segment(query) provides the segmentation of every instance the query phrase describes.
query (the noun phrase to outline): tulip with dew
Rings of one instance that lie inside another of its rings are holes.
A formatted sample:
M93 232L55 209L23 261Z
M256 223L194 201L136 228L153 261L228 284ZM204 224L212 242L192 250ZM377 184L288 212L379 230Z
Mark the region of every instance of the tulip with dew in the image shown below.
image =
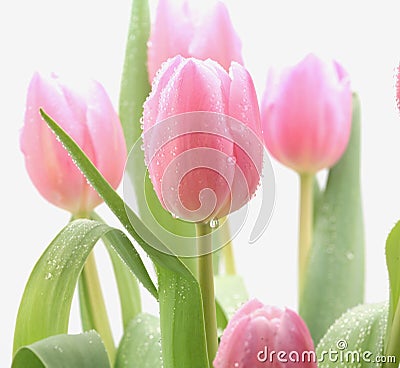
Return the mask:
M202 293L208 345L209 361L213 360L217 347L217 338L212 259L211 231L215 221L240 208L248 202L256 190L260 179L263 153L259 107L252 79L246 69L238 63L232 63L229 73L213 60L202 61L197 59L176 56L165 63L153 82L152 92L145 103L143 119L144 127L143 137L146 163L156 193L163 207L173 215L196 224L198 236L198 258L199 280Z

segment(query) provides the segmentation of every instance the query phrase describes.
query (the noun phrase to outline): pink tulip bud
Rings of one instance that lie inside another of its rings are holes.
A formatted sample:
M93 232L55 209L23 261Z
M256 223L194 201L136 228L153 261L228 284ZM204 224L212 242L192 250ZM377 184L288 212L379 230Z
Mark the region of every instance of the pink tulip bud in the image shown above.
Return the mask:
M321 169L330 167L338 161L347 146L351 130L352 100L352 95L348 76L344 69L336 62L324 62L314 55L310 54L295 66L284 70L279 74L271 73L268 79L261 107L263 132L266 145L271 154L280 162L300 173L314 173Z
M317 368L317 361L311 336L301 317L289 309L282 310L272 306L266 306L257 300L251 300L239 309L229 322L224 332L214 363L214 368L292 368L296 367L303 368Z
M115 189L121 181L126 157L126 149L120 121L103 87L95 81L91 82L89 87L85 94L80 94L66 86L55 75L47 79L36 72L30 83L27 96L27 106L25 114L25 120L20 139L21 149L25 157L25 162L28 173L32 181L38 190L48 201L57 206L67 210L76 215L87 214L101 202L101 197L91 188L66 151L47 126L41 117L39 111L40 107L59 124L78 144Z
M146 161L154 188L164 208L173 214L188 221L198 222L222 217L246 204L256 190L260 177L263 153L260 118L257 98L252 80L248 72L239 64L233 63L228 74L219 64L210 60L202 61L191 58L187 59L177 56L164 64L154 81L152 91L144 105L144 144Z
M242 64L241 43L232 25L227 8L221 1L215 1L213 6L206 9L196 8L194 7L203 3L186 0L175 1L171 0L159 0L155 21L152 27L148 48L148 68L150 81L152 80L163 62L172 57L179 55L186 57L193 57L204 60L208 58L216 61L228 70L233 60Z

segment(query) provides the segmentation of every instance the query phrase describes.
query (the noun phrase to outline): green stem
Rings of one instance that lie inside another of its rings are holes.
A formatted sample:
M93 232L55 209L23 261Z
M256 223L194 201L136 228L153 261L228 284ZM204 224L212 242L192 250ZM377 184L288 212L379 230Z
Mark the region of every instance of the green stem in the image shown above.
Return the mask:
M307 271L309 255L312 243L313 225L313 199L314 175L309 173L300 174L300 199L299 232L299 298L301 298L304 289L305 277Z
M88 318L92 327L98 332L102 339L106 348L111 364L113 365L115 358L116 350L105 305L100 285L94 254L92 251L87 259L87 260L81 275L80 282L81 310L84 315L85 313L84 319ZM83 301L85 305L82 306Z
M207 346L208 356L211 368L212 368L212 363L217 351L218 345L217 332L216 311L214 289L213 260L211 237L211 228L209 224L201 223L197 223L196 228L199 254L204 254L198 257L198 274L202 297L205 323Z

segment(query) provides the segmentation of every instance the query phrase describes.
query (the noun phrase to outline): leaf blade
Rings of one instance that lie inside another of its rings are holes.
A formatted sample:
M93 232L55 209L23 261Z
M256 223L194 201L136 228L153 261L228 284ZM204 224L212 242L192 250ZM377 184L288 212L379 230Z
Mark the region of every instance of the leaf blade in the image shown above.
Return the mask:
M148 314L139 314L130 322L122 339L117 354L115 368L162 368L161 344L160 341L161 338L159 322L158 318Z
M330 171L326 188L319 200L316 216L312 249L310 255L304 290L300 304L300 314L307 323L315 343L319 341L331 324L348 309L363 302L364 292L364 229L362 211L360 184L360 104L358 98L355 94L353 100L353 112L352 131L348 147L341 159Z
M14 352L19 348L53 335L67 333L68 329L69 314L73 296L79 277L87 258L100 237L110 232L123 233L119 230L114 229L105 224L90 220L78 219L68 224L54 239L37 262L30 276L22 298L18 313L14 337ZM128 243L124 243L120 248L118 244L114 245L116 250L130 267L136 266L135 257L128 252ZM153 284L153 292L157 295L157 290Z
M13 359L12 368L65 368L69 367L94 368L110 368L109 362L105 348L98 334L94 330L80 335L59 335L50 337L19 349Z

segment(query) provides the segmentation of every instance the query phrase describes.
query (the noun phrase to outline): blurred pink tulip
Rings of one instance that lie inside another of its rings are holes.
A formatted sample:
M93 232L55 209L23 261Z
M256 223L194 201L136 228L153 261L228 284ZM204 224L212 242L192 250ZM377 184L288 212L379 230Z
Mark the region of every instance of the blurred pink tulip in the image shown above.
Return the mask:
M87 214L102 201L94 189L90 187L83 175L77 168L66 151L42 119L39 112L39 108L43 108L45 112L55 120L78 144L115 189L121 181L126 157L126 149L121 125L118 117L103 87L95 81L91 82L86 95L80 94L66 86L55 75L47 78L35 73L30 83L27 96L27 105L25 115L25 121L21 134L20 143L28 173L32 181L40 193L51 203L69 211L75 215Z
M342 67L336 62L324 62L314 55L310 54L294 67L285 69L280 74L270 73L267 83L261 106L263 133L266 145L271 154L280 162L300 173L314 173L324 168L330 167L338 161L347 146L350 134L352 114L352 94L348 75Z
M204 3L187 0L159 0L155 21L152 27L148 47L148 68L150 81L152 80L163 62L172 57L179 55L186 57L193 57L204 60L208 58L216 61L228 70L232 60L242 64L241 43L232 25L227 8L221 1L215 1L212 7L205 9L197 9L194 5L204 5Z
M144 105L144 142L146 163L156 192L164 208L176 216L189 221L198 222L222 217L246 204L256 190L260 177L263 153L260 118L257 98L252 80L248 72L239 64L233 62L229 74L218 64L211 60L202 61L191 58L187 59L177 56L165 63L154 81L152 91Z
M289 309L282 310L273 306L266 306L257 300L251 300L239 309L229 322L224 332L214 363L214 368L283 368L287 367L316 368L317 366L313 342L307 327L299 315Z

